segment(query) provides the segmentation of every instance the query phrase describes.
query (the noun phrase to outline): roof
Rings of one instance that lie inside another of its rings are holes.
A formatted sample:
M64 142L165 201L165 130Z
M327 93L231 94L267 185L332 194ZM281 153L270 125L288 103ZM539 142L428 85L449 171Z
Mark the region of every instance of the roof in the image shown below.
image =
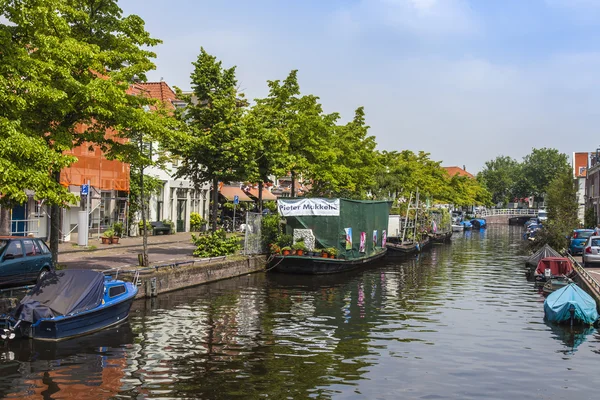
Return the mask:
M224 196L227 200L233 201L234 200L234 196L238 196L239 200L239 201L252 202L253 200L249 197L248 197L244 191L238 187L224 186L219 189L220 194Z
M270 191L263 189L262 194L262 199L265 200L277 200L277 196L273 195ZM259 197L259 193L258 189L252 188L250 188L247 192L252 196L258 199Z
M441 167L446 170L448 174L452 177L458 174L460 176L465 176L471 178L476 178L472 174L468 172L464 169L457 166L452 166L448 167Z
M162 82L144 82L136 83L136 85L146 91L151 98L157 99L161 100L164 104L172 105L172 102L178 100L176 94L166 82L160 81Z

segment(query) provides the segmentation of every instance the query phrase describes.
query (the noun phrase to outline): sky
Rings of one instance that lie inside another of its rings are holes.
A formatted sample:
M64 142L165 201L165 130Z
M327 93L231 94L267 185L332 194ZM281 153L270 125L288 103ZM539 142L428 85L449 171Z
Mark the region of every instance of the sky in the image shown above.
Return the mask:
M371 135L375 135L379 150L399 150L425 151L444 166L465 166L469 172L476 173L497 156L509 156L520 161L535 148L555 148L571 157L572 152L593 151L600 146L600 137L596 138L600 119L600 0L256 0L252 1L156 0L123 0L119 3L125 14L137 14L145 20L148 32L164 42L155 48L157 69L147 74L150 81L162 81L189 91L192 66L202 47L222 61L225 67L235 66L240 88L250 100L268 95L267 80L285 79L291 70L297 69L302 93L319 96L325 111L341 113L343 123L353 118L356 107L364 106Z

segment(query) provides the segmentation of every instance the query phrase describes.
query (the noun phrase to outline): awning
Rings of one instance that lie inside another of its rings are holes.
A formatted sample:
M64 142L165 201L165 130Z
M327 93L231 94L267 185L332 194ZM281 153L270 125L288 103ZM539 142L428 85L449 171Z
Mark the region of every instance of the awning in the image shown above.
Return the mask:
M263 188L262 195L263 202L265 200L277 200L278 198L269 191ZM250 190L249 188L250 195L254 196L257 200L259 197L259 190L257 189L251 188Z
M253 200L249 197L238 187L227 187L225 186L220 189L221 196L222 194L227 200L232 201L234 200L234 196L238 196L239 201L242 202L252 202Z

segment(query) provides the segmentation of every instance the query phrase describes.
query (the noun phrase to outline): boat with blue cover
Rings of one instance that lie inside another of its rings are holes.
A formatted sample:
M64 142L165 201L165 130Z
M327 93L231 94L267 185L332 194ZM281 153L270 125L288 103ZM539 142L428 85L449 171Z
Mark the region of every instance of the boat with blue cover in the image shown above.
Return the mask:
M582 289L574 283L570 283L564 287L549 294L544 303L545 319L550 322L559 323L579 323L585 325L590 325L595 323L598 318L598 314L595 300Z
M487 227L487 223L485 219L479 218L473 218L475 219L471 219L470 222L473 228L480 229L488 228Z
M464 230L468 230L472 229L473 226L470 221L466 220L462 221L459 223L462 225L463 229Z
M39 340L58 341L92 333L124 322L128 317L131 305L138 291L137 286L133 283L115 279L100 272L89 270L62 270L48 274L22 299L14 310L4 317L4 329L0 337L5 339L19 336Z

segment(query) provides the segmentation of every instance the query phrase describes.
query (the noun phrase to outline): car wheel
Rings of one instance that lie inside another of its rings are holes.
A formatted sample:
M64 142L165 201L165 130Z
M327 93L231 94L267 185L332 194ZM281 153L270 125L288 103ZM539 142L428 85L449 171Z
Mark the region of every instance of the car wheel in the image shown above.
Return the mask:
M36 283L40 283L46 274L48 274L49 270L50 269L44 268L40 271L40 272L37 278Z

